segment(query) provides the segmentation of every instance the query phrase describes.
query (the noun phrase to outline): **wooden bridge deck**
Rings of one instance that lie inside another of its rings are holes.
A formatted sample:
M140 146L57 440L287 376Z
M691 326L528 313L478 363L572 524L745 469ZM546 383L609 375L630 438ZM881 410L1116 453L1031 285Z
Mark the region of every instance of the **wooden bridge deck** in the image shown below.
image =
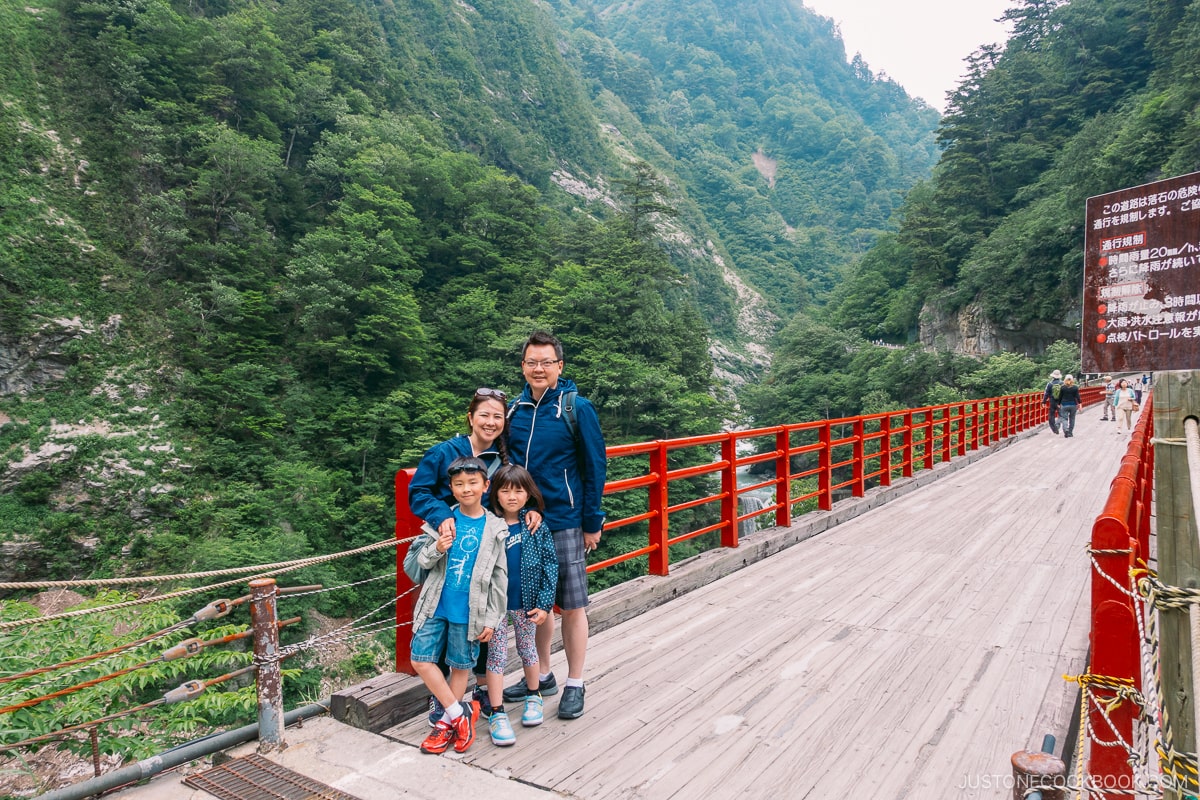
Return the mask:
M1087 651L1089 563L1085 546L1129 438L1094 407L1082 413L1073 440L1043 431L874 510L592 637L588 655L586 716L575 721L554 718L557 696L547 700L547 723L536 729L517 728L518 745L504 750L490 745L485 732L463 759L470 764L567 797L604 798L780 797L828 800L847 797L922 798L1011 797L1009 757L1018 749L1039 749L1046 732L1062 738L1074 710L1075 688L1061 677L1083 671ZM428 729L420 719L385 731L393 739L417 745ZM558 652L553 665L560 682L565 676L565 658Z

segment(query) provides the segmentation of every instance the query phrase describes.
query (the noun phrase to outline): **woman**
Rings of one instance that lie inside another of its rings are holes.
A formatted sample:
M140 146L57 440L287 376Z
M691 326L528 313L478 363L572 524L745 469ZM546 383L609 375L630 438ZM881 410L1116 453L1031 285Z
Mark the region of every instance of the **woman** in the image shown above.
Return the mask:
M1078 407L1080 403L1080 389L1075 383L1074 376L1069 374L1064 379L1059 398L1062 427L1064 438L1072 438L1075 424Z
M466 418L469 434L459 434L426 450L409 484L409 504L413 513L441 534L454 533L454 516L451 509L455 501L450 486L446 469L455 458L473 456L481 459L488 467L488 479L508 459L502 438L506 423L507 399L503 391L487 388L478 388L469 404Z
M478 388L469 404L466 418L469 434L459 434L430 448L421 459L409 483L409 506L413 513L440 534L454 534L455 520L452 507L455 502L446 468L457 458L470 455L480 459L487 465L488 480L509 459L503 437L507 419L507 399L505 393L497 389ZM482 711L490 715L492 705L501 705L502 683L498 683L498 692L495 704L483 686L489 648L481 647L475 673L478 682L473 698L480 701ZM434 726L445 709L431 696L429 723ZM530 511L530 525L535 527L541 523L543 517L535 511ZM489 499L486 490L481 502L486 506ZM447 668L444 661L439 661L444 673Z
M1123 417L1126 424L1127 430L1132 431L1132 415L1135 409L1137 403L1136 396L1127 379L1122 378L1119 382L1118 387L1114 392L1112 400L1114 408L1118 411L1123 412Z

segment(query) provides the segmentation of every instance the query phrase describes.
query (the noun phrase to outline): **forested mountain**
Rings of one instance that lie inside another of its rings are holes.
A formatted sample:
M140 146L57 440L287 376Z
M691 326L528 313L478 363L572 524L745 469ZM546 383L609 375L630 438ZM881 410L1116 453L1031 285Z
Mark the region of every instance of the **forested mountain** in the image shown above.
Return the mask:
M10 573L31 576L210 566L335 550L375 540L388 529L391 474L461 427L468 393L479 384L519 389L516 346L537 325L558 331L569 348L568 374L588 389L612 442L715 430L732 412L716 387L711 353L724 353L723 372L745 372L775 323L827 291L933 161L934 112L846 57L829 23L788 2L536 4L513 0L474 5L449 0L230 2L223 0L56 0L0 7L0 228L0 368L0 514Z

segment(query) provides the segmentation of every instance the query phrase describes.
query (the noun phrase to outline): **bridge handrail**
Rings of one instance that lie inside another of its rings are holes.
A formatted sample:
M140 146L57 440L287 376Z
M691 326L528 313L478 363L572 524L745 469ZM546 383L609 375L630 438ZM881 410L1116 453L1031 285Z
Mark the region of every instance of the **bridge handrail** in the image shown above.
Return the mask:
M1088 698L1089 724L1081 729L1078 745L1081 751L1087 740L1086 730L1105 731L1108 735L1090 740L1090 756L1087 760L1088 781L1104 787L1134 786L1134 776L1125 742L1132 742L1136 709L1133 703L1118 701L1123 686L1142 691L1139 634L1131 571L1143 567L1149 556L1153 491L1154 464L1152 394L1141 405L1141 412L1104 506L1093 523L1089 554L1092 562L1091 598L1091 658L1087 676L1080 676L1081 689Z
M644 459L644 467L632 465L633 475L615 478L606 483L605 496L645 491L645 506L623 517L606 521L605 531L646 523L646 544L587 566L591 573L646 556L649 575L668 575L671 547L710 533L718 533L720 547L738 547L741 524L774 513L774 526L788 527L806 503L822 511L831 510L838 492L860 498L872 485L890 486L894 477L907 477L1029 429L1047 420L1047 408L1038 392L744 430L609 446L610 473L630 471L631 459ZM396 538L410 538L420 531L420 522L407 506L408 483L414 469L399 470L395 475ZM407 656L411 642L412 602L398 602L397 607L397 671L409 671ZM772 476L747 486L738 487L738 469L772 463ZM740 512L743 496L763 489L774 489L774 501ZM413 588L401 565L407 548L397 547L397 597ZM675 535L671 527L671 516L690 511L699 524ZM1080 400L1085 407L1102 400L1102 387L1083 387ZM711 490L682 483L716 474L720 485ZM755 445L758 452L739 455L739 446ZM672 464L672 455L691 457L686 463ZM688 496L671 498L672 485ZM717 513L706 518L702 511L715 506Z

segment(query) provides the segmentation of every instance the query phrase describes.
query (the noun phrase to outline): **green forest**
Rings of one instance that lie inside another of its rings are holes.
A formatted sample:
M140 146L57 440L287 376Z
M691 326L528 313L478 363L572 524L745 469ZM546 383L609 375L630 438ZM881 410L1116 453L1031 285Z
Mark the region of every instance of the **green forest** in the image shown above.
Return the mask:
M1038 388L1050 369L1079 372L1078 332L1085 197L1197 169L1200 5L1186 0L1011 0L1008 42L980 44L943 116L845 50L833 23L791 0L489 2L324 0L48 0L0 4L0 538L6 582L192 572L338 552L386 539L394 520L393 476L434 443L463 430L466 405L476 386L520 391L519 344L537 327L555 331L566 345L565 372L596 405L609 444L616 444L942 403ZM72 636L99 647L105 636L66 625L2 650L6 671L63 653ZM301 605L324 618L352 618L392 596L387 580L313 597ZM296 581L334 585L367 580L393 569L387 551L298 572ZM162 726L171 741L233 718L248 697L231 692ZM381 633L330 670L342 683L390 665L389 639ZM1 744L94 716L106 697L47 719L22 711ZM319 671L296 669L288 685L293 700L319 693ZM0 598L0 621L37 614L20 592ZM138 617L138 631L195 611L186 602ZM956 333L966 319L987 332L988 346L967 347ZM596 558L634 549L612 535ZM159 687L127 684L112 691L134 698ZM108 592L87 601L103 605L132 595Z

